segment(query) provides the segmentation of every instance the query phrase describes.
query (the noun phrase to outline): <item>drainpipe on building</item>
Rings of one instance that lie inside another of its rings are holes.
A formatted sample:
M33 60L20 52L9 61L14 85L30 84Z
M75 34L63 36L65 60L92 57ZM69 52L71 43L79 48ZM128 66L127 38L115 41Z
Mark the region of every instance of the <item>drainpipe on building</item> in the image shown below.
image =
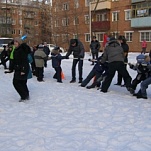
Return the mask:
M90 38L90 42L88 43L91 43L92 30L91 27L92 20L91 13L91 1L89 4L89 28ZM91 49L89 50L90 52L91 55Z

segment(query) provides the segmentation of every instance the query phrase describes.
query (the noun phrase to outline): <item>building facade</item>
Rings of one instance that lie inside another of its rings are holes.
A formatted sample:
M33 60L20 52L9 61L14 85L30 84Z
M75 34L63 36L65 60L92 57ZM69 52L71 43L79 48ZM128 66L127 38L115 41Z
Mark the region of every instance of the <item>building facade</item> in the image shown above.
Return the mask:
M0 37L12 37L12 38L16 37L20 37L24 35L28 35L27 36L26 42L31 46L36 45L45 41L48 41L46 42L50 43L51 35L51 31L50 33L51 27L50 19L51 21L50 14L50 5L45 5L45 3L39 3L38 1L24 0L26 1L20 0L15 0L11 1L7 0L8 1L0 1L0 27Z
M53 28L52 32L53 32L52 40L55 44L60 45L63 47L68 48L69 43L69 39L74 38L79 38L84 44L87 52L89 50L89 46L92 36L95 35L99 41L101 45L101 50L103 50L103 43L104 35L113 35L117 38L120 35L124 35L130 48L130 52L141 52L141 44L144 39L147 41L147 51L149 52L151 48L151 20L150 22L151 16L151 0L125 0L123 3L123 0L86 0L82 1L78 0L71 1L61 0L63 1L58 0L54 0L52 3Z

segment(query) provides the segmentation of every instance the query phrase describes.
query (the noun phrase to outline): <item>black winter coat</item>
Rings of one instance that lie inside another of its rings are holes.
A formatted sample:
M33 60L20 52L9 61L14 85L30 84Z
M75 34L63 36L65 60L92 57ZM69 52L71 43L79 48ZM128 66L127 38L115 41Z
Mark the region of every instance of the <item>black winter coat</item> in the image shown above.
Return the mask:
M100 44L99 41L95 40L95 41L92 40L90 45L91 51L91 53L98 53L100 48Z
M128 61L128 56L129 48L128 44L124 43L121 43L121 47L123 48L124 53L127 53L127 55L125 55L124 60L125 63L129 62Z
M30 52L30 48L29 46L25 44L21 44L19 47L15 48L14 53L13 65L14 75L14 79L21 80L27 80L27 76L29 71L29 68L28 55ZM21 75L21 72L26 73L23 75Z
M50 54L50 49L46 46L44 46L43 50L47 56Z

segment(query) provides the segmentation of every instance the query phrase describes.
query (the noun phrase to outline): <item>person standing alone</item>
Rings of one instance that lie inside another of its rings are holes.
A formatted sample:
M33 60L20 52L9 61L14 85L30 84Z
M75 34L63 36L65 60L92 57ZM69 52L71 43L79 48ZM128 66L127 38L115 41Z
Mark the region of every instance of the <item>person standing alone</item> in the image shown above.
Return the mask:
M30 52L30 47L26 44L21 42L23 41L19 38L21 37L17 37L15 38L14 39L14 43L15 49L13 55L13 68L14 72L13 83L14 87L19 94L21 98L19 101L20 102L22 102L29 99L29 91L27 85L27 79L29 71L30 67L29 69L28 55Z
M96 36L93 36L90 46L92 56L92 60L93 59L97 60L98 58L99 51L100 47L100 44L98 40L96 40ZM91 65L94 65L94 63L93 61Z
M142 52L140 52L145 54L146 52L147 44L146 40L143 40L142 43Z

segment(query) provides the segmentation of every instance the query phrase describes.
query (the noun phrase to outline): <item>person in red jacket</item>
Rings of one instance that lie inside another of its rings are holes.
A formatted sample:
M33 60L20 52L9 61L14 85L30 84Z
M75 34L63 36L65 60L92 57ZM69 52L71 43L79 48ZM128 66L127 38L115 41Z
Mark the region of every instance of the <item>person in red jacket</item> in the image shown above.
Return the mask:
M147 44L146 40L143 40L142 45L142 52L140 52L145 54L146 52Z

